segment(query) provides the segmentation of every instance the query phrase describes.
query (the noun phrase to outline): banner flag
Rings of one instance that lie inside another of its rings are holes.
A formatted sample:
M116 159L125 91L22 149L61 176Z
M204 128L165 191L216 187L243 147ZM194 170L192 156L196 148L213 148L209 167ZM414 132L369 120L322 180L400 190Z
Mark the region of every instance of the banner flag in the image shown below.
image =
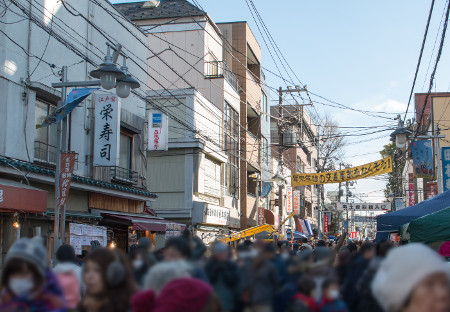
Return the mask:
M292 186L295 187L309 185L336 183L356 180L391 172L393 169L391 156L365 165L335 171L309 174L298 173L292 174Z
M429 178L433 179L435 175L433 156L432 147L432 140L421 140L419 141L412 141L411 145L411 149L413 160L414 169L416 174L416 178Z
M67 97L65 105L46 117L38 124L36 125L36 129L48 126L58 123L62 120L67 117L67 115L71 113L75 107L76 107L86 98L93 92L100 88L80 88L78 89L73 89Z

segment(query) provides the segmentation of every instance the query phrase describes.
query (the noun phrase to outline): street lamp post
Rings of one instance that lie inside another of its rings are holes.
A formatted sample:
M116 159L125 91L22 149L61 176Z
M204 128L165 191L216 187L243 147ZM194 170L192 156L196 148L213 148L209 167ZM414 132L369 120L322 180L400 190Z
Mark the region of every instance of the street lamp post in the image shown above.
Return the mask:
M61 82L51 84L55 88L62 88L62 97L57 109L65 105L67 93L66 91L68 87L80 87L101 86L103 89L110 90L116 87L117 96L121 98L125 98L129 96L131 89L140 88L139 82L132 77L127 71L125 63L126 56L121 53L122 46L119 44L112 46L107 42L107 53L102 64L89 73L93 78L97 78L100 80L88 81L79 81L69 82L67 78L67 66L63 66L61 72ZM59 124L57 128L57 150L55 180L55 202L54 237L54 246L54 253L64 240L65 236L65 205L60 206L60 186L61 164L61 153L67 149L68 133L67 115L63 120L62 124ZM124 65L119 69L116 64L120 54L124 59ZM65 136L63 140L62 136L62 130L65 129ZM110 55L111 47L115 51Z
M429 139L433 140L435 148L434 153L434 157L436 157L437 163L437 176L438 192L439 194L443 192L442 171L442 165L440 149L440 143L438 139L445 138L445 135L440 135L438 125L437 124L435 129L433 125L433 135L416 136L413 138L422 139ZM399 114L396 119L398 119L398 125L396 130L391 133L391 138L395 140L397 149L403 149L406 145L407 140L412 138L407 136L411 134L411 131L406 128L402 119Z

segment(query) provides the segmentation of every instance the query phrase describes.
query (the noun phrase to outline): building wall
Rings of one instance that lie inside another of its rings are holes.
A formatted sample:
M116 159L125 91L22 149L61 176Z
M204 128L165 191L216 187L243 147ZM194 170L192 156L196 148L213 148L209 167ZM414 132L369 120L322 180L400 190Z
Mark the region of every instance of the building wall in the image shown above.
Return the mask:
M88 73L95 67L85 62L68 48L49 35L32 22L30 34L27 21L11 25L1 24L0 28L5 32L26 50L30 39L30 55L43 55L43 62L39 63L39 58L31 57L27 59L26 55L21 49L2 34L0 34L0 63L6 65L0 67L0 91L3 95L0 118L0 154L10 157L33 162L34 158L35 116L35 97L45 95L37 85L48 87L56 99L61 93L51 87L51 83L59 82L59 77L55 77L52 72L57 73L59 68L64 65L68 66L68 81L90 80ZM85 55L99 64L106 53L105 38L96 30L80 17L73 17L59 2L39 0L34 2L33 16L44 21L48 27L52 23L50 17L53 11L54 33L67 37L68 33L76 38L80 43L72 41ZM114 35L115 41L124 45L124 52L131 56L130 50L137 64L128 61L129 72L137 79L146 82L146 73L138 68L138 63L146 58L147 48L138 41L145 41L146 35L129 22L124 22L126 29L101 8L89 1L69 3L80 13L89 17L92 22L108 34ZM71 148L79 154L80 164L75 174L88 175L89 168L84 165L86 156L93 154L92 137L93 129L91 124L93 103L91 97L72 112L71 117L72 130L71 141ZM145 118L145 101L131 94L127 99L119 99L122 108L142 118ZM8 11L2 19L6 22L17 21L17 15ZM108 1L101 1L102 5L115 13L114 7ZM20 11L13 3L8 9L18 13ZM33 87L27 88L24 82L28 79ZM63 27L67 34L63 33L57 25L64 26L64 22L67 26ZM42 7L46 8L45 15L37 9ZM57 67L53 70L46 62L53 64ZM28 78L27 67L30 73L35 72ZM93 51L88 51L83 45L87 46ZM145 85L140 88L145 91ZM120 64L123 58L119 58Z

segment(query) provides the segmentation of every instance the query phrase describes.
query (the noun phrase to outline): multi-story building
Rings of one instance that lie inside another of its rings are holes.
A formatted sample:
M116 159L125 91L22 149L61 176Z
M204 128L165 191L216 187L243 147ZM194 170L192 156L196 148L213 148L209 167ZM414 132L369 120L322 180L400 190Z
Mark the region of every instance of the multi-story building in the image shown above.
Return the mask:
M148 55L148 84L153 91L148 93L149 109L164 107L169 115L169 134L168 151L148 152L148 186L158 192L159 198L152 207L158 215L194 226L196 233L206 241L212 240L226 232L230 228L239 228L240 196L239 174L240 158L240 119L241 111L239 91L242 86L225 61L223 36L219 28L205 12L187 1L167 0L117 4L118 9L141 28L147 35L146 41L151 49Z
M280 120L280 110L278 106L271 106L271 128L272 154L280 156L279 145L283 146L284 165L292 172L305 173L313 173L317 172L319 158L316 141L317 141L317 130L313 121L304 107L300 105L282 105L283 120L291 126L282 134L283 142L280 142L280 137L278 124ZM301 196L300 201L300 218L308 220L313 225L317 225L317 211L318 195L317 186L306 186L295 188L300 191Z
M2 257L18 234L22 236L42 235L50 249L53 243L54 195L54 181L56 162L56 125L35 129L42 118L55 111L57 104L61 99L61 90L52 87L52 83L59 82L58 72L64 66L68 66L68 81L90 81L89 72L101 63L106 51L105 41L112 45L120 43L129 59L127 64L131 75L141 82L141 89L136 91L145 95L147 74L141 67L140 62L148 57L148 49L144 43L148 38L139 28L122 18L116 18L121 14L107 1L78 1L65 3L40 0L34 1L12 0L5 9L0 26L0 89L2 96L0 103L0 232L1 241L0 250ZM140 221L140 234L151 237L153 233L165 231L161 227L163 220L146 213L157 196L147 190L147 170L145 153L146 129L145 125L146 111L146 98L132 94L127 98L118 100L121 108L118 158L114 167L94 167L92 162L94 150L95 108L94 103L95 95L91 95L72 112L68 121L68 150L78 153L78 164L75 169L66 206L66 218L69 223L99 225L108 225L108 242L115 241L118 247L125 248L136 238L136 224ZM30 202L11 201L11 195L15 198L29 198ZM66 242L72 233L67 223ZM98 93L114 93L100 89ZM17 22L20 17L25 19Z
M267 168L268 158L267 153L261 154L268 149L261 145L268 143L267 137L263 138L261 129L261 98L262 94L261 83L261 49L256 39L249 26L246 22L232 22L230 23L219 23L218 26L223 36L224 40L223 53L225 62L238 79L240 88L240 114L239 118L240 124L241 145L240 174L240 198L241 214L240 216L241 228L245 228L257 225L257 217L259 204L256 197L258 181L249 176L255 173L261 175L261 161L263 156L265 162L264 166Z
M441 152L436 150L437 146L437 140L439 140L439 147L449 147L450 145L448 138L450 138L450 111L448 108L450 100L450 93L446 92L436 92L428 95L425 93L419 93L415 94L415 109L416 113L415 118L416 123L410 126L417 130L420 135L430 135L437 134L438 130L440 135L444 135L444 138L434 139L433 149L435 172L441 174L438 169L438 158L435 156ZM402 175L402 184L405 203L408 207L436 195L438 190L437 183L437 175L435 179L423 178L417 178L414 169L411 151L411 145L409 142L406 149L406 160Z

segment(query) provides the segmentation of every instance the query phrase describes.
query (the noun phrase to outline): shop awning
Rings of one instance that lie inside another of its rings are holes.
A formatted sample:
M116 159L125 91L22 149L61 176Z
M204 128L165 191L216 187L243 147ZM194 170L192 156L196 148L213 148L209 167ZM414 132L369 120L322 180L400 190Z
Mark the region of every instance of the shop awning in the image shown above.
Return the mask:
M33 187L10 180L0 179L0 210L7 211L13 211L28 212L39 213L46 212L47 208L47 192Z
M103 213L101 214L104 219L115 220L123 223L124 222L128 223L131 226L133 226L133 229L138 230L156 232L166 232L166 224L170 224L179 223L169 221L164 219L151 216L143 216L145 215L139 216L131 215L115 214ZM182 231L187 227L183 224L181 224Z

